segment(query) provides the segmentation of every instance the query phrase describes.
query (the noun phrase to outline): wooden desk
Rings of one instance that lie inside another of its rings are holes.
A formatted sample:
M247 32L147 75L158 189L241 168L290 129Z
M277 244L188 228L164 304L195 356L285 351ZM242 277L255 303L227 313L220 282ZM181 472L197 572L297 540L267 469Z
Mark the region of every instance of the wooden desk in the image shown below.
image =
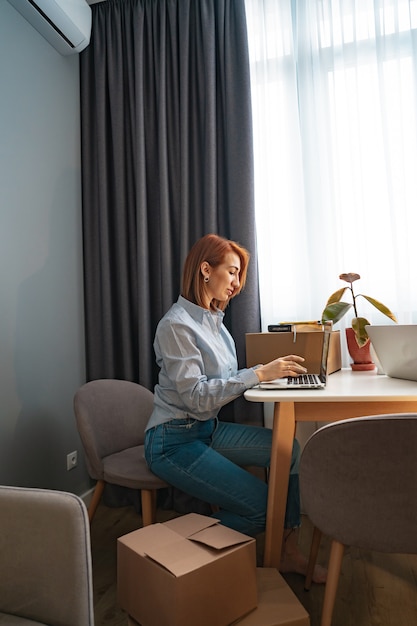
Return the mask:
M245 399L252 402L274 402L273 431L265 539L264 567L279 567L280 560L292 446L297 421L330 422L359 416L395 413L417 412L417 382L396 379L377 374L376 370L368 372L354 372L349 369L344 369L329 376L325 390L275 390L267 391L254 388L245 392Z

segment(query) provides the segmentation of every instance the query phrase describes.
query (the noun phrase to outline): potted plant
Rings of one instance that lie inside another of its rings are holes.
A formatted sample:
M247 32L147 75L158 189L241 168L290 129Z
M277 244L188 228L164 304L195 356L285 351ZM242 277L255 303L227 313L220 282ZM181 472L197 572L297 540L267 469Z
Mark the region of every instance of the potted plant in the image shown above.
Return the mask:
M362 294L355 294L353 288L353 283L359 279L361 275L354 273L343 273L338 277L350 285L341 288L332 294L328 300L322 314L322 321L332 321L335 325L353 306L354 316L351 323L351 329L346 329L346 333L349 352L354 361L365 364L369 363L373 366L371 356L364 356L358 357L355 343L359 349L363 348L369 350L369 338L367 333L365 327L369 322L366 318L358 316L357 305L357 298L362 297L372 304L379 311L395 322L397 322L395 315L383 304L377 300L369 296ZM340 300L348 289L350 291L352 302L344 302ZM370 368L362 367L352 369L372 369Z

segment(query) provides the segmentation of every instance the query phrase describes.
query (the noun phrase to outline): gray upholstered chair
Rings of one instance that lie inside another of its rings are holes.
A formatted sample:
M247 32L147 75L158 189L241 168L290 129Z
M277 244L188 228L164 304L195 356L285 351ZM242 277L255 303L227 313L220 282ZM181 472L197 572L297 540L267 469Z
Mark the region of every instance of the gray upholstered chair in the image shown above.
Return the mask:
M417 414L397 414L356 418L333 423L318 430L309 438L303 450L300 463L300 486L303 509L315 527L305 588L310 589L312 575L322 533L331 538L331 545L327 579L322 612L321 626L330 626L345 546L352 546L377 552L417 554Z
M153 474L149 469L144 457L144 431L153 407L153 393L139 384L123 380L101 379L86 383L76 393L74 399L74 408L77 426L85 454L87 467L90 477L97 481L88 512L91 523L107 483L141 490L141 501L143 526L155 522L157 490L166 487L166 483Z
M70 626L94 626L92 572L90 543L90 530L86 507L79 497L69 493L39 489L0 486L0 623L9 626L51 625Z

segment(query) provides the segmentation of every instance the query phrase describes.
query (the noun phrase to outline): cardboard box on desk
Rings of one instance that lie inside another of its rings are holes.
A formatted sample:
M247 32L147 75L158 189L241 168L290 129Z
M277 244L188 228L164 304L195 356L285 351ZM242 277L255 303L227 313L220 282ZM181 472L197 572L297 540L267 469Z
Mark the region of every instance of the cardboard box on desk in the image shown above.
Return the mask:
M254 539L221 525L216 519L196 514L188 514L163 523L147 526L119 538L117 544L117 589L119 605L142 626L227 626L237 619L251 611L257 606L256 547Z
M324 334L323 330L309 330L305 328L294 331L284 332L246 333L246 367L267 363L281 356L296 354L305 358L305 365L309 373L319 374ZM330 346L328 358L328 375L341 369L341 356L340 331L331 331Z
M258 607L248 615L234 622L232 626L310 626L310 621L308 613L301 604L296 596L276 569L272 568L257 568L258 590Z

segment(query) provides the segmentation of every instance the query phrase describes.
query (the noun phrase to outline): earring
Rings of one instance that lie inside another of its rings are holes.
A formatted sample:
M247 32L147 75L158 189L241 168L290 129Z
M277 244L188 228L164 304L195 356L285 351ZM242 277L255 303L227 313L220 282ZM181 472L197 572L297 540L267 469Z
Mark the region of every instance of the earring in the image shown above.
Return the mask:
M204 282L207 283L209 282L209 276L205 276L204 278Z

